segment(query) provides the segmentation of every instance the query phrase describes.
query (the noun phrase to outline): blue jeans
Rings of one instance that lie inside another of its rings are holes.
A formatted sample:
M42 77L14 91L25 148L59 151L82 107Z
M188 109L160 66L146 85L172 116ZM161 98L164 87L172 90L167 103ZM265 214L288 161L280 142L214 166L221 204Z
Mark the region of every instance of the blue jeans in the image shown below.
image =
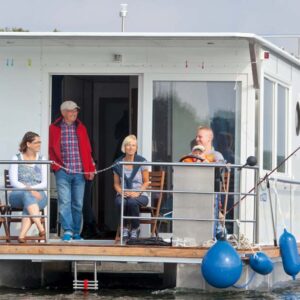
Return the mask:
M42 200L37 200L31 193L30 191L12 191L9 196L9 202L12 207L15 208L23 209L23 215L29 215L29 213L27 209L29 205L36 204L38 205L40 210L44 209L46 207L47 203L47 197L44 191L39 191L39 192L42 196Z
M80 234L82 215L83 198L84 194L85 182L84 176L81 174L70 174L61 169L55 172L57 192L58 194L59 210L60 222L63 229L64 233L75 234Z
M138 217L140 212L139 208L142 206L146 206L147 205L149 200L147 196L142 195L136 198L132 198L128 197L129 198L124 198L124 216L129 216L134 217L134 216ZM125 219L124 222L125 225L131 224L131 229L135 229L139 227L140 223L140 219L130 219L132 220ZM122 199L121 195L117 195L116 198L116 203L119 209L121 209L121 201Z

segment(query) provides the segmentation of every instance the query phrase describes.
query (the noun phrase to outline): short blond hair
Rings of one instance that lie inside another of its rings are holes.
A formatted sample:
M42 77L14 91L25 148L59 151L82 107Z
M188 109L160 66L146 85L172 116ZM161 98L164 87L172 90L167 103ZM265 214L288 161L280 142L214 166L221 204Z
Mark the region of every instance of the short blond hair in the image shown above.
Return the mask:
M127 135L129 136L125 137L122 143L121 148L121 150L124 154L125 152L125 146L131 142L133 141L137 142L137 139L135 135Z
M210 127L206 126L199 126L197 129L197 134L198 132L198 131L203 130L210 132L212 139L214 138L214 134L212 129Z

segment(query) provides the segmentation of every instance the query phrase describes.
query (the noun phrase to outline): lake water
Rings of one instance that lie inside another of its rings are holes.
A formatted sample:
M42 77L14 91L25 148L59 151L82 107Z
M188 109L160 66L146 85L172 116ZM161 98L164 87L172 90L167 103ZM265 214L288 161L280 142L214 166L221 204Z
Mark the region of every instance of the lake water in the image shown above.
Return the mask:
M282 299L289 300L300 299L300 280L295 280L297 281L287 283L277 288L267 292L253 291L239 292L241 291L222 291L214 293L209 293L197 290L179 289L154 290L132 289L101 289L96 292L67 291L43 289L44 290L22 290L0 289L0 299L10 300L19 299L26 300L41 299L45 300L50 299L54 300L73 299L112 299L116 300L120 299L124 300L143 299L167 299L188 300L201 299L205 300L212 299L218 300L251 299Z

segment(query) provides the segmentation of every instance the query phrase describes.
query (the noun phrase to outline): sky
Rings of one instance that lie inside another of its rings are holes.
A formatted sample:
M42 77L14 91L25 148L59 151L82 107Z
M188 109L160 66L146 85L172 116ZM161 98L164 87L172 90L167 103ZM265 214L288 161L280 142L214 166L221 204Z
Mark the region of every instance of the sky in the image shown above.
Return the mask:
M125 25L125 31L132 32L247 32L261 35L270 34L300 34L300 0L178 0L46 0L0 0L0 27L21 27L30 31L37 32L53 31L55 28L64 32L119 32L121 28L121 20L119 16L120 3L128 3L128 13Z

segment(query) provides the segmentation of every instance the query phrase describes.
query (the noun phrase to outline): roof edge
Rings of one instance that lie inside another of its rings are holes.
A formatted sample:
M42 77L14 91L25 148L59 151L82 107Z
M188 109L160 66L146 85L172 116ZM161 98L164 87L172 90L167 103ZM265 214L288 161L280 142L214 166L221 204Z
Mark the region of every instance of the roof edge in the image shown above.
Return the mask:
M221 38L246 39L254 42L259 44L299 67L300 69L300 60L295 57L289 53L270 42L264 38L252 33L228 32L158 32L0 32L0 38L70 38L104 37L123 38L166 38Z

